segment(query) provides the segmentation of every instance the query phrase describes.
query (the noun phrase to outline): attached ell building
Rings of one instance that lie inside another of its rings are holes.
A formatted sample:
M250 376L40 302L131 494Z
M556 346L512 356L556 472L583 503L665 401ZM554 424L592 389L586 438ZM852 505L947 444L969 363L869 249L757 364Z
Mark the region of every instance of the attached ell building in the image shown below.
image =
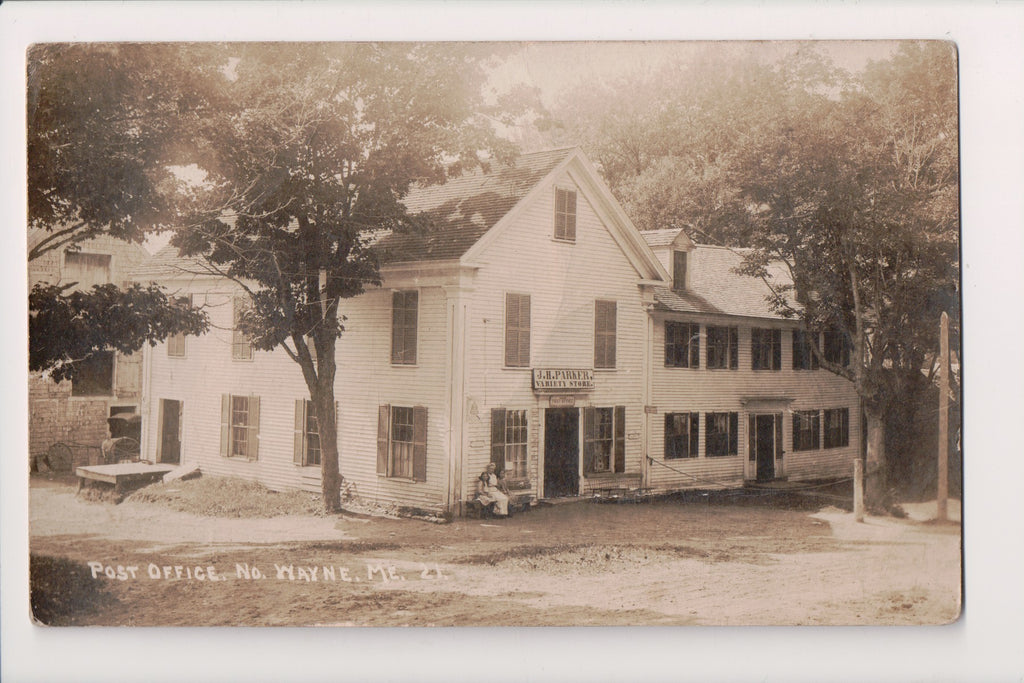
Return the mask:
M382 269L383 286L341 304L347 328L337 347L340 468L353 493L366 500L458 514L474 493L476 478L490 460L498 462L515 492L537 498L584 495L596 489L624 486L663 490L741 486L746 480L786 477L792 480L847 475L859 450L860 407L849 382L812 366L799 325L774 315L765 302L765 284L731 272L741 257L726 249L696 246L680 231L638 232L580 150L566 149L522 155L513 165L470 173L442 185L414 190L405 200L410 212L429 212L436 227L422 235L384 234L377 243L389 257ZM206 275L168 247L137 272L138 280L154 280L208 308L212 325L206 336L172 339L146 355L142 408L144 458L199 466L204 473L257 480L272 488L320 489L319 448L315 417L298 366L282 352L255 352L233 325L245 300L231 282Z

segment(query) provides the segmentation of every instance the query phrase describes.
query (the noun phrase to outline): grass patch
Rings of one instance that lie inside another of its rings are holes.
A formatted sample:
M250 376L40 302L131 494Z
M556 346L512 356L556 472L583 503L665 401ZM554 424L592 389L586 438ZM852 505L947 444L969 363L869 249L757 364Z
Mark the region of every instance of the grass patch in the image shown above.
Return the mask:
M116 600L102 589L100 582L92 578L91 570L84 563L76 562L65 558L30 555L30 600L33 618L43 625L72 625L76 623L76 619Z
M266 518L290 515L324 515L324 510L321 497L308 492L292 490L275 492L256 482L232 478L203 476L192 480L180 480L149 486L130 495L127 501L155 503L175 510L204 516L234 518Z

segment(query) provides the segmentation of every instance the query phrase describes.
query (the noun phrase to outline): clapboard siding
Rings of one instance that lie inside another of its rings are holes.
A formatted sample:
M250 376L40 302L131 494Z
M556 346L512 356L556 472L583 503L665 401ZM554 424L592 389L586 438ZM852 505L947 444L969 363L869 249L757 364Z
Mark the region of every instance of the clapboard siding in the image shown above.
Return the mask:
M418 362L416 366L392 366L390 362L391 316L391 289L376 289L343 303L342 312L347 316L346 331L337 344L338 371L335 391L339 407L339 443L341 472L363 499L438 509L443 505L448 473L442 439L446 416L443 387L446 338L443 291L438 287L419 289ZM320 478L317 469L293 464L295 400L310 398L299 368L283 351L255 352L251 361L231 359L232 291L222 291L194 292L196 305L205 304L211 320L210 332L200 337L187 337L185 358L168 357L165 343L153 349L151 367L152 402L148 412L147 453L155 453L159 432L159 399L183 400L182 462L199 465L205 473L258 480L272 489L295 488L318 490ZM427 474L425 483L378 478L375 468L378 405L385 404L428 407ZM259 457L254 462L220 457L220 415L222 394L260 396Z
M338 345L338 391L341 407L341 468L345 477L354 483L357 494L366 499L432 509L444 507L448 467L443 437L446 431L445 359L447 355L447 337L444 291L439 287L419 288L417 358L416 366L391 365L391 288L374 290L343 304L342 311L347 316L346 331ZM378 407L385 404L405 407L424 406L428 409L426 481L418 482L381 477L376 474L376 455ZM405 289L399 281L384 283Z
M595 211L590 200L568 172L550 180L533 202L522 207L514 222L475 259L483 265L475 279L469 305L466 374L467 410L463 496L472 497L477 477L490 459L490 410L499 407L528 410L528 456L534 495L538 489L540 450L543 446L542 411L548 405L546 396L533 393L530 368L504 368L504 320L506 292L531 295L531 367L594 368L594 308L596 299L616 301L616 369L595 371L595 390L576 395L576 407L625 405L627 426L626 471L639 473L643 456L639 437L643 427L643 361L646 312L642 306L637 273ZM576 187L578 193L576 238L574 243L553 240L554 187Z
M701 323L700 369L666 367L664 363L664 316L657 316L652 339L652 402L659 412L649 423L650 452L655 461L650 468L649 485L655 489L693 488L719 488L742 483L746 466L747 478L752 477L752 464L748 465L748 412L741 399L745 397L784 397L792 399L783 415L783 456L778 476L793 480L852 475L852 461L860 452L860 405L851 382L824 370L796 371L792 370L792 324L744 319L689 317L689 321ZM794 452L792 448L792 411L832 409L848 408L851 413L848 447ZM700 412L699 458L664 459L664 413ZM706 412L738 412L738 456L705 457ZM706 327L709 324L738 327L738 366L737 370L707 369ZM781 371L751 370L751 330L754 326L782 329Z

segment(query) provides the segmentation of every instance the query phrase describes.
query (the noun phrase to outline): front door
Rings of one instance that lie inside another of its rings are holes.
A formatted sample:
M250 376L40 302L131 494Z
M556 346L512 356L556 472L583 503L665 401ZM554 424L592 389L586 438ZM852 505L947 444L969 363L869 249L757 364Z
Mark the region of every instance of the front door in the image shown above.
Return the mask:
M756 447L756 477L759 482L774 479L775 473L774 465L775 453L775 416L769 415L756 415L756 435L755 439Z
M161 417L160 422L160 439L158 461L162 463L179 464L181 451L181 423L182 401L162 399L160 406Z
M549 498L578 495L579 485L579 409L575 408L545 409L544 483L544 497Z

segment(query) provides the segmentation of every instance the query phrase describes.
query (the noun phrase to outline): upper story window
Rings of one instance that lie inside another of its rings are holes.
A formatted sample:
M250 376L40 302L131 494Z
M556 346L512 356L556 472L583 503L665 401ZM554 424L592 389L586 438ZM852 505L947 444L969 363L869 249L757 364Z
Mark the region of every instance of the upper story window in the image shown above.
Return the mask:
M707 368L712 369L738 369L738 329L734 327L727 327L707 326Z
M812 340L814 340L816 346L816 335L810 332L803 330L793 330L792 342L793 340L792 361L794 370L814 370L818 369L819 365L817 357L813 353L811 347Z
M108 283L112 281L111 266L111 255L67 251L65 255L63 281L68 283L77 282L76 290L88 290L94 286Z
M616 302L597 300L595 304L594 368L616 368L616 337L617 315Z
M525 294L507 293L505 305L505 367L529 367L530 363L530 296Z
M178 333L167 338L167 355L173 357L184 357L186 353L185 333ZM184 297L177 297L174 302L181 306L186 307L191 306L192 300L191 295Z
M670 321L665 322L665 367L676 367L699 368L699 337L700 328L699 324Z
M752 370L781 370L781 329L752 328L751 333L751 342Z
M673 252L673 289L677 291L681 291L686 289L687 268L687 252L678 250Z
M240 330L240 322L246 311L248 311L250 306L249 300L243 296L235 296L233 299L233 319L232 342L232 359L245 360L251 360L253 357L253 349L250 338L247 334Z
M575 190L555 187L554 237L561 240L574 241L576 237L576 217L577 195Z
M823 355L826 361L844 367L850 366L850 349L851 345L848 337L844 332L837 330L826 330L823 336Z
M75 374L72 380L72 396L109 396L113 394L114 363L114 351L101 351L93 354L87 359L76 362Z
M392 341L391 360L392 364L409 365L417 363L418 292L416 290L393 292Z

